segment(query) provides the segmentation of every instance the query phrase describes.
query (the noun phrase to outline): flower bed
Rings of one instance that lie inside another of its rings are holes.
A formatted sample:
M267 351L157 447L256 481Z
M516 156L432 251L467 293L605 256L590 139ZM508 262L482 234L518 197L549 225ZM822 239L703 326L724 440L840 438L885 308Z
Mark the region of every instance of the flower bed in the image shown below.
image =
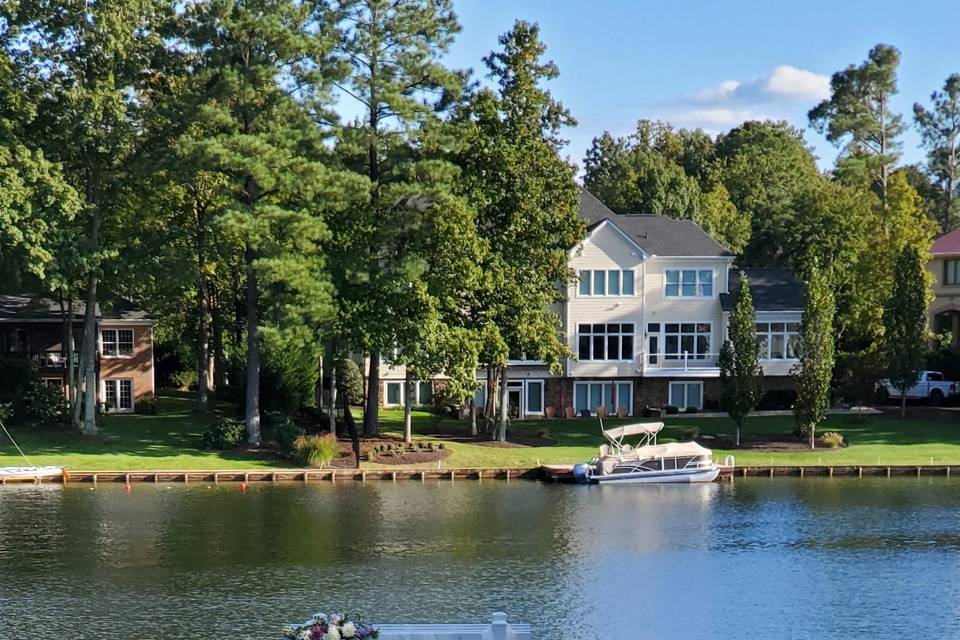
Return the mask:
M345 614L332 614L328 616L319 613L314 615L312 619L302 624L286 626L283 631L283 638L290 640L366 640L380 637L379 633L371 624L350 620Z

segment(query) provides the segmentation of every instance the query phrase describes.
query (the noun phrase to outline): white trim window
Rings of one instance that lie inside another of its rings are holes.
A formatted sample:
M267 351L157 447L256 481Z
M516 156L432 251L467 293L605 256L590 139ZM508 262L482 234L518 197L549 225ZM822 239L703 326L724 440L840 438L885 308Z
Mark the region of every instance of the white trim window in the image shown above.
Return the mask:
M700 411L703 407L703 381L682 381L680 382L669 382L668 404L683 410L689 408L694 408Z
M712 298L714 291L714 272L710 269L667 269L664 273L664 296L672 298L676 297L687 298Z
M400 407L404 406L406 396L405 393L405 381L386 381L384 384L385 389L383 403L383 407ZM414 399L413 406L426 406L432 403L433 399L433 383L429 381L414 382Z
M527 416L542 416L545 412L545 379L523 379L521 380L508 380L507 386L508 392L508 402L511 415L521 419ZM486 405L486 387L482 384L474 392L474 404L476 409L482 410ZM519 404L515 403L509 394L519 394ZM499 393L499 387L496 392Z
M607 415L615 415L619 407L625 407L628 416L633 414L633 384L629 381L615 381L583 381L574 383L574 410L577 415L586 410L592 415L596 415L597 408L601 406L605 408Z
M685 357L697 360L709 359L712 331L712 323L706 322L698 323L663 323L663 354L665 360L677 360Z
M600 323L596 324L577 324L577 355L579 361L632 361L634 357L634 345L635 323Z
M134 407L133 384L132 379L106 379L104 382L104 401L108 412L124 412L133 411Z
M960 285L960 259L944 259L944 285L949 286L953 286Z
M799 358L800 332L800 322L759 322L755 324L760 350L760 359L765 360L790 360Z
M132 329L101 329L101 352L103 356L112 357L127 357L131 356L133 352L134 338Z
M619 297L635 295L635 275L633 270L579 270L578 297Z

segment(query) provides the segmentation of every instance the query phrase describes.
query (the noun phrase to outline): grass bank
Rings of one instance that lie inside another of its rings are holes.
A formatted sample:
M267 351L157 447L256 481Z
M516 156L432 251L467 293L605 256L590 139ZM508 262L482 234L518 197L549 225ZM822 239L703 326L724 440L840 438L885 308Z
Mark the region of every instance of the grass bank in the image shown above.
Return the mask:
M105 417L100 436L89 438L60 430L15 428L12 432L33 463L41 465L59 465L78 470L182 470L257 469L292 466L287 460L265 452L211 451L200 448L200 440L208 419L193 412L190 397L163 396L159 399L160 416L121 415ZM960 464L960 413L957 420L905 419L883 416L829 416L820 429L842 432L850 446L837 449L775 451L713 448L716 456L734 454L739 465L767 465L834 464L839 465ZM443 463L445 467L527 467L539 464L563 464L584 461L593 456L602 440L596 419L557 419L517 422L511 426L511 435L522 440L544 434L556 443L548 446L495 446L469 441L466 425L449 419L437 423L428 413L414 412L414 432L417 439L444 443L453 452ZM733 434L734 426L730 419L689 416L670 417L660 439L661 443L676 439L694 426L704 435ZM790 435L793 425L790 416L750 418L744 431L746 435L773 438ZM399 435L402 424L402 411L382 411L383 431ZM0 442L0 466L24 464L10 442ZM611 419L605 422L609 427L627 421ZM364 462L365 467L379 466Z

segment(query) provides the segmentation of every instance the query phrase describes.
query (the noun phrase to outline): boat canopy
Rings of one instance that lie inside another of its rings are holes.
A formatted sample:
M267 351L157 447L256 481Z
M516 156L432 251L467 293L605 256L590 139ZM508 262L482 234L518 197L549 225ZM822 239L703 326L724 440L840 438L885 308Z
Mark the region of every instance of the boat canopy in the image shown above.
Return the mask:
M664 422L651 422L647 423L635 423L609 429L601 429L603 436L615 447L619 449L623 446L623 438L635 435L643 435L648 440L654 440L657 433L662 430L664 426Z
M679 442L659 445L651 445L634 450L637 457L645 459L650 458L691 457L707 456L708 457L712 456L712 451L694 442Z

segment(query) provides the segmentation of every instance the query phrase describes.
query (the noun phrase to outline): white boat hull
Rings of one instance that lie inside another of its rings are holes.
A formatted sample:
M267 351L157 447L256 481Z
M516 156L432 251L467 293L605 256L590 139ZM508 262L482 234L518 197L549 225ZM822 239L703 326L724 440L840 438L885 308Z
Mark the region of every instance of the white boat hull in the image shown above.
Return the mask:
M679 483L714 482L721 471L717 465L713 467L683 470L657 471L649 471L592 476L591 479L601 484L629 484L652 483Z
M58 477L63 475L63 467L47 466L45 467L0 467L0 479L25 481Z

